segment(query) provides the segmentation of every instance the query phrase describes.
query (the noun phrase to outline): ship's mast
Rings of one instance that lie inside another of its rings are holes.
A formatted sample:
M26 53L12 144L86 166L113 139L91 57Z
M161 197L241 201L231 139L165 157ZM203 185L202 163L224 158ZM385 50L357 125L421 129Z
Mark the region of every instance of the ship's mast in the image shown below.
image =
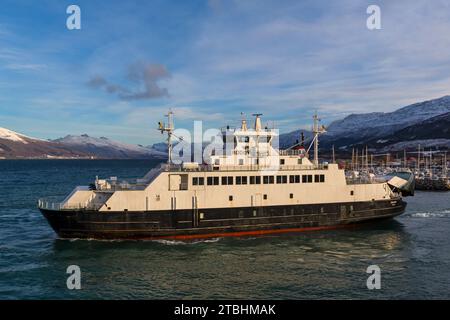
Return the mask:
M264 115L261 113L254 113L256 114L252 114L252 116L255 116L255 120L254 129L256 133L256 140L257 156L256 154L257 159L257 163L258 167L260 165L259 161L260 161L259 140L259 133L261 130L261 121L260 116Z
M167 125L163 122L158 122L159 127L158 129L160 130L162 134L167 131L168 139L167 137L168 155L168 164L169 166L172 162L172 136L174 128L173 119L173 113L170 109L167 115L164 115L168 118L167 123L168 121Z
M319 123L321 119L318 116L316 112L313 117L314 122L313 126L314 140L314 163L317 167L319 163L318 156L318 150L319 142L318 140L319 134L326 132L324 126L319 127Z

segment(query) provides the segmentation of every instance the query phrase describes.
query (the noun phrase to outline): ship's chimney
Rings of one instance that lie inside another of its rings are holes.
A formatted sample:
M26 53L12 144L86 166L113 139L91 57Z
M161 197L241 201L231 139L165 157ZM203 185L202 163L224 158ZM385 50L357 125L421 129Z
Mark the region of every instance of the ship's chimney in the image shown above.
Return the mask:
M247 131L247 127L246 120L242 120L242 124L241 129L243 131Z
M246 120L244 117L244 115L241 111L242 120L241 121L241 129L242 131L246 131L248 130Z
M256 117L255 120L255 128L254 126L255 131L261 131L261 121L260 116L263 114L254 114L252 115Z

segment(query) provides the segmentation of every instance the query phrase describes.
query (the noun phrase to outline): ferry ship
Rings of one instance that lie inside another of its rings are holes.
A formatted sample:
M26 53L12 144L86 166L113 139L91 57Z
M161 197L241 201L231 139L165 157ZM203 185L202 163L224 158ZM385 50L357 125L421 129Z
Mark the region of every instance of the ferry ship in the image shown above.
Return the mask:
M286 150L279 150L274 143L278 131L262 126L261 114L256 114L253 128L248 128L245 118L238 128L225 127L222 131L223 138L232 143L231 152L212 153L206 163L193 162L173 163L172 159L173 119L170 111L167 124L159 123L159 130L168 135L168 163L152 169L141 179L131 182L118 182L117 178L103 179L96 178L94 183L89 186L78 186L61 202L54 202L43 199L38 200L38 207L56 233L62 238L127 239L190 239L216 237L257 235L339 228L365 222L392 218L403 213L406 206L403 196L411 194L409 182L396 176L387 181L379 181L375 179L352 179L335 163L319 162L319 135L325 131L325 127L319 125L320 119L314 115L313 140L306 150L303 141ZM310 160L309 153L314 145L314 157Z

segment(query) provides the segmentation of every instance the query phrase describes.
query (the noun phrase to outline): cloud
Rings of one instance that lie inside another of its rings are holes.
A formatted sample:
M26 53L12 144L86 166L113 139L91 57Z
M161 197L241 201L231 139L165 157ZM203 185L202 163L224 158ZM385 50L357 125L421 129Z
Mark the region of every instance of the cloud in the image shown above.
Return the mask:
M16 71L25 70L38 71L46 68L48 66L44 64L37 64L17 63L13 63L5 66L6 69L14 70Z
M153 64L141 62L137 62L128 67L127 79L132 85L131 89L119 84L112 83L102 76L98 75L91 77L87 83L88 86L95 89L102 89L111 94L116 94L121 100L145 100L158 98L169 97L169 93L167 88L161 88L158 83L162 80L170 78L170 74L165 66L160 64Z

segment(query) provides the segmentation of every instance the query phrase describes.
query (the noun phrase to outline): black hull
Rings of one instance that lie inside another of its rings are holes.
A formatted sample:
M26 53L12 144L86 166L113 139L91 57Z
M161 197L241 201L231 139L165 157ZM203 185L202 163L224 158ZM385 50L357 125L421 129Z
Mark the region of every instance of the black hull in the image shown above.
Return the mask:
M230 236L239 236L327 229L338 228L369 221L391 218L403 213L407 204L399 198L380 201L278 206L229 208L166 211L126 212L73 211L63 210L59 211L53 210L40 209L42 213L56 233L62 238L126 239L185 239Z

